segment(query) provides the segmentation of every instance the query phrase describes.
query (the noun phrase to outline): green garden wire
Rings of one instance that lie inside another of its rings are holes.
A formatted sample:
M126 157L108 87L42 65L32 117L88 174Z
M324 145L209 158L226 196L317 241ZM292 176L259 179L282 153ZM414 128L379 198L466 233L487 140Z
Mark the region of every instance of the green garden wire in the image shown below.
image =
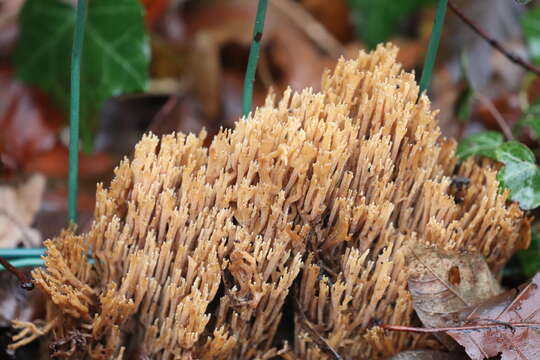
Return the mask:
M77 217L77 208L78 166L79 140L80 108L80 73L85 29L87 0L78 0L76 14L76 18L71 61L71 77L70 100L70 129L69 152L68 196L68 217L70 222L76 223Z
M250 49L248 63L244 81L243 98L243 109L242 116L247 117L251 110L252 105L254 81L260 49L260 43L261 43L266 15L267 5L268 0L259 0L257 9L252 42Z
M76 205L77 201L78 169L79 136L80 94L80 79L81 59L83 47L87 7L87 0L78 0L76 11L76 18L72 51L71 62L70 116L69 166L68 183L68 218L71 223L76 223L77 217L77 212ZM43 266L43 261L40 257L46 252L44 248L36 249L0 249L0 256L6 259L16 259L9 262L16 268ZM0 271L5 269L2 265Z
M448 0L438 0L435 19L429 44L428 49L424 63L420 84L420 94L422 94L428 89L430 82L437 54L445 16Z

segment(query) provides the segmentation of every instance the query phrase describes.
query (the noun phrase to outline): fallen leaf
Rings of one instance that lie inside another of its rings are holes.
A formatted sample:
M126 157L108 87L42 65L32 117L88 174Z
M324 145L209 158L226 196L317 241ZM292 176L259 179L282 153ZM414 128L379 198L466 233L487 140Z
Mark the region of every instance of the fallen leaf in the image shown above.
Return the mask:
M448 331L447 333L460 344L464 346L467 353L473 360L478 360L495 356L501 354L501 360L531 360L540 358L540 272L530 282L516 297L514 290L480 305L474 308L465 319L466 326L485 325L500 325L495 327L472 331Z
M40 154L28 161L24 168L25 171L42 173L52 177L64 178L68 176L69 168L69 149L63 145L59 145L49 151ZM95 178L107 174L113 167L113 161L108 154L100 152L96 152L88 155L81 152L79 154L79 178Z
M428 247L412 248L409 261L410 267L410 273L408 285L412 296L414 309L425 327L430 328L456 326L461 324L460 314L462 310L478 304L500 293L501 289L499 285L489 269L485 260L480 254L448 252ZM441 341L451 348L453 343L449 338L439 337Z
M464 353L454 352L449 353L440 351L430 350L416 350L412 351L405 351L385 360L464 360L468 359Z
M0 89L2 89L0 100L0 153L5 158L10 160L5 162L14 167L18 167L26 161L41 152L49 150L57 143L56 135L60 125L64 120L59 111L54 108L44 94L37 90L28 87L14 79L12 72L9 68L0 68Z
M40 206L45 188L45 178L41 175L34 175L24 183L16 187L6 185L0 187L0 247L5 248L15 248L22 244L26 247L38 247L41 243L41 236L38 231L30 227Z

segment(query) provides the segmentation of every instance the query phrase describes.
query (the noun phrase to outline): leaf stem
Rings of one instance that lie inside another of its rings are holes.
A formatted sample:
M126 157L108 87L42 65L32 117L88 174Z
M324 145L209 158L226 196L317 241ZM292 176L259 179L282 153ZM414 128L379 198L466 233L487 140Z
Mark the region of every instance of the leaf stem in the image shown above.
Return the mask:
M76 19L71 60L71 76L70 99L70 130L69 153L68 197L68 217L71 223L76 223L77 217L77 211L76 206L77 202L78 170L79 141L80 107L80 79L81 59L83 47L87 5L87 0L78 0L76 14Z
M420 84L420 94L424 93L428 89L430 82L434 66L439 45L446 11L447 7L448 0L438 0L436 15L432 29L432 32L423 68L422 73Z
M412 327L396 325L382 325L381 328L387 330L402 332L425 333L457 332L465 331L478 330L492 330L498 328L505 328L513 331L514 328L527 328L540 329L540 323L493 323L491 324L482 324L452 327L430 328L424 328Z
M249 55L248 63L244 81L243 98L243 116L245 117L250 113L253 99L253 88L257 64L259 56L260 46L262 38L268 0L259 0L257 9L255 22L253 32L253 37Z

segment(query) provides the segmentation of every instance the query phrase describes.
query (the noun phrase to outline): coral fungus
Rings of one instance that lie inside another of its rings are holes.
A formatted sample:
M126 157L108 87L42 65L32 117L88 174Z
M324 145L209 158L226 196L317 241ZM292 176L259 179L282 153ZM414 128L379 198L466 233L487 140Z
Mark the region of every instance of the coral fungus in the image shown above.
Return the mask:
M160 138L147 134L136 147L133 160L122 160L108 189L98 186L95 218L91 231L78 237L69 230L47 243L46 268L34 270L35 283L47 296L47 316L43 329L27 323L15 323L21 330L14 347L43 335L55 356L80 359L133 359L143 355L151 359L268 359L285 352L301 359L330 359L311 329L315 329L328 345L347 359L380 358L405 349L431 345L436 339L403 333L385 334L376 327L377 322L410 325L414 315L407 287L406 257L409 247L422 242L447 249L464 249L482 253L493 271L498 272L516 250L527 246L529 221L516 204L507 201L507 193L498 191L495 164L472 159L457 166L454 141L443 138L426 95L419 97L414 75L406 72L395 61L397 49L388 44L369 54L361 52L355 60L340 60L335 69L324 74L321 93L287 91L278 98L273 95L249 117L238 121L234 129L221 131L207 148L203 146L204 132L197 136L178 133ZM471 183L456 195L451 176L467 176ZM93 264L87 260L89 250L94 258Z

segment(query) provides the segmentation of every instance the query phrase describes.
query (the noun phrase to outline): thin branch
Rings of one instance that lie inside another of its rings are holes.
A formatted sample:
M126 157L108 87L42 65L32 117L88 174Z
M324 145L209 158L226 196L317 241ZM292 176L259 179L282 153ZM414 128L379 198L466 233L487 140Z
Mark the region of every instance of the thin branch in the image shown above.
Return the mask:
M475 96L479 101L483 103L483 104L495 119L502 131L506 137L509 141L515 140L510 127L504 118L498 110L490 100L483 95L475 91Z
M382 325L381 328L387 330L403 332L424 333L458 332L462 331L481 330L491 330L499 328L504 328L509 329L513 331L515 327L516 328L529 328L540 329L540 323L494 323L490 324L486 324L470 325L455 327L429 328L424 328L412 327L396 325Z
M23 289L28 291L33 290L34 286L33 282L30 280L28 280L24 273L18 270L7 260L2 257L0 257L0 264L17 278L19 282L19 284Z
M343 360L343 358L328 342L314 327L307 318L297 299L296 294L293 293L292 296L297 313L300 314L301 319L303 325L305 325L304 329L308 331L313 338L313 339L320 347L323 352L331 356L336 360Z
M344 46L313 16L302 6L295 2L290 0L272 0L270 4L275 7L285 16L291 19L298 28L315 43L330 56L337 58L344 54L345 50Z
M529 63L520 56L508 50L498 41L492 38L488 35L477 25L469 18L454 4L452 0L448 0L448 5L453 12L465 23L477 34L485 40L494 48L500 52L512 62L535 74L540 76L540 68L530 63Z

